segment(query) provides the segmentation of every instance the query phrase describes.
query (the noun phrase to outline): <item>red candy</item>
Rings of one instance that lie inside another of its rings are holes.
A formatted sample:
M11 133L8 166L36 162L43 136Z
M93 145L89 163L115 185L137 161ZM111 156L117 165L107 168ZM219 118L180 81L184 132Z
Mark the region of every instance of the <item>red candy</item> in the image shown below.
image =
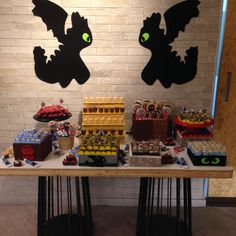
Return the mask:
M49 106L39 108L41 109L37 112L37 116L40 118L45 118L49 117L50 118L55 117L59 117L68 115L69 111L63 107L59 105L51 105Z

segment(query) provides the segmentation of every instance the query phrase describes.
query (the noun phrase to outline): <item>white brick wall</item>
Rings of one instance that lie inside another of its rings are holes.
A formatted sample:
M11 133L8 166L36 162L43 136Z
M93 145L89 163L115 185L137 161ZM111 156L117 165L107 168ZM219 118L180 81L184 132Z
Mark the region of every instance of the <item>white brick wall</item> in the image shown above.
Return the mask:
M140 75L150 56L150 52L139 45L138 40L139 31L143 25L143 20L154 12L159 12L163 13L170 7L181 0L94 0L90 1L74 0L62 0L52 1L64 7L69 14L76 10L82 15L87 18L93 35L93 42L91 46L82 50L81 54L91 73L91 77L86 84L82 86L73 81L66 89L62 89L58 84L51 85L43 82L36 78L34 71L33 47L39 45L46 49L46 54L50 55L59 45L50 32L46 32L46 27L39 17L35 17L32 13L33 5L31 0L0 0L0 116L0 150L4 149L11 144L17 132L24 127L30 127L38 125L32 118L43 100L48 104L55 103L63 96L66 105L73 114L73 118L75 121L82 105L83 96L124 96L126 104L126 117L127 129L131 124L131 116L130 109L133 102L137 99L151 98L156 99L166 99L174 106L174 110L178 110L181 106L186 105L195 108L205 107L210 111L212 96L213 82L219 25L221 0L203 0L199 7L201 16L193 19L173 45L180 55L184 55L186 49L191 46L199 46L199 59L197 76L193 81L182 86L174 85L168 90L163 88L158 81L152 86L148 86L141 80ZM92 184L96 193L95 200L96 204L134 204L136 195L129 193L130 189L135 192L138 185L137 180L117 179L113 180L93 179ZM7 203L16 202L22 203L35 202L36 197L34 192L36 183L35 178L0 177L0 203ZM108 181L105 188L111 194L100 197L95 188L103 181ZM201 200L202 192L198 193L201 188L196 187L195 197ZM194 186L202 185L202 181L196 181ZM111 191L109 185L112 185L115 191ZM70 17L66 23L70 25ZM5 181L9 183L6 188Z

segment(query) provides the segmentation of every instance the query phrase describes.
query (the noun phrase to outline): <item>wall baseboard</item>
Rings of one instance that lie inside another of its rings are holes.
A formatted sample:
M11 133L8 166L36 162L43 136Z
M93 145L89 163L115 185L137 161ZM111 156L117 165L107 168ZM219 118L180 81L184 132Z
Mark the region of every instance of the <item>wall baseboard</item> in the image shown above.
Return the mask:
M208 207L212 206L210 207L236 207L236 197L210 197L206 198L206 206Z

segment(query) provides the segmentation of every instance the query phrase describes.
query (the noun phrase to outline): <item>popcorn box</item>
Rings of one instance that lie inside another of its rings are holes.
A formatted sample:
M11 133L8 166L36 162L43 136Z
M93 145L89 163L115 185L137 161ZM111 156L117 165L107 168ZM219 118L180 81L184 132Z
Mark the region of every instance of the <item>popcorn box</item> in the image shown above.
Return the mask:
M14 142L13 144L13 148L15 156L15 159L22 159L20 160L26 159L34 161L43 161L51 151L52 149L52 140L51 135L48 135L42 142L37 144L35 143L20 143Z

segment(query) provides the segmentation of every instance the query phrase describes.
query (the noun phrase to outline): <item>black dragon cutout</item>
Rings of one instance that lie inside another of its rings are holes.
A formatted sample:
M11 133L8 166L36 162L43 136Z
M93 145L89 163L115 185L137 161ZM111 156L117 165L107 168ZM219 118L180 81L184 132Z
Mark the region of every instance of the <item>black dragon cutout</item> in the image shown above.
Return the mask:
M199 15L199 11L197 7L201 2L197 0L186 0L175 5L167 10L164 14L166 25L166 33L164 33L164 29L160 29L161 13L153 13L151 17L144 20L144 25L140 32L139 39L139 43L144 47L149 49L152 53L151 57L148 63L141 73L142 80L151 86L158 79L165 88L169 88L173 83L178 84L183 84L193 80L197 72L198 52L198 47L192 47L186 50L186 56L184 57L184 61L181 61L181 56L177 56L177 51L172 51L172 47L170 45L178 36L180 31L185 31L185 27L193 17L197 17Z
M77 12L71 14L72 27L67 30L65 35L65 24L68 14L60 7L54 3L47 0L33 0L34 8L32 11L35 16L39 16L46 25L48 30L52 30L53 34L62 45L59 45L59 50L55 50L55 55L50 56L51 60L47 61L47 56L44 56L45 50L38 46L34 48L35 72L38 78L43 81L52 84L58 82L62 88L66 88L74 78L79 84L84 84L90 76L90 72L83 61L80 56L80 51L86 47L90 46L92 42L92 35L86 19Z

